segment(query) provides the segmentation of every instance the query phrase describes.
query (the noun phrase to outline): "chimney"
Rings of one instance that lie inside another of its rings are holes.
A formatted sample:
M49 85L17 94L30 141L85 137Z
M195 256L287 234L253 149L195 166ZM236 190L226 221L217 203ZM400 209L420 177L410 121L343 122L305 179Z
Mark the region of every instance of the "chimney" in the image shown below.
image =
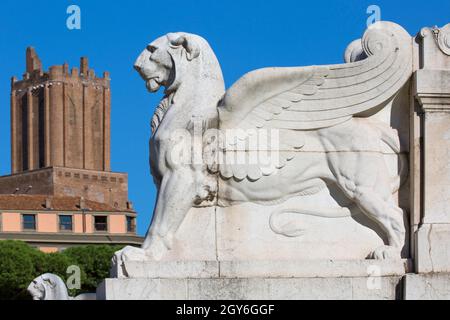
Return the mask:
M26 72L30 74L31 74L36 71L41 72L42 70L42 65L40 60L33 47L28 47L26 51Z
M89 75L88 74L88 68L89 70L88 63L88 58L86 57L81 57L80 62L80 73L85 76Z
M69 74L69 66L67 62L63 64L63 73L65 74Z
M82 210L86 209L86 205L84 197L80 197L79 206L81 210Z
M45 201L45 208L48 209L52 209L52 202L50 198L46 198Z
M133 210L133 203L131 201L127 201L126 205L127 203L127 209L129 210Z

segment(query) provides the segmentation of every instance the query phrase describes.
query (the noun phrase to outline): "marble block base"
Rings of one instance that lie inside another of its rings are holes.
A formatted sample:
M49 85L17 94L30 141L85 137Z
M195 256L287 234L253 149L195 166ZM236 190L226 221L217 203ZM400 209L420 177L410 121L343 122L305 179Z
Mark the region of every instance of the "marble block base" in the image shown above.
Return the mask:
M369 276L313 277L242 277L230 278L226 277L218 278L146 278L124 279L105 279L97 289L97 300L104 300L260 300L299 300L303 299L314 300L405 300L450 300L450 273L437 273L431 274L379 275L373 274Z
M365 277L293 278L186 278L182 279L164 278L132 279L107 279L101 283L97 290L97 299L102 300L299 300L303 299L324 300L337 299L341 300L362 299L384 299L389 300L398 299L401 292L399 285L402 276L374 277Z
M450 273L438 273L434 274L409 274L404 277L404 281L403 294L405 300L450 300Z
M126 274L116 272L112 270L120 278L146 279L153 278L255 278L259 277L276 278L311 277L355 277L378 276L392 276L403 275L413 269L411 260L330 260L284 260L272 261L268 260L250 261L166 261L162 262L148 261L142 262L134 261L124 262L121 268L126 271Z
M229 300L241 299L256 300L291 299L395 299L399 297L401 278L412 268L410 260L301 260L288 260L284 261L176 261L154 262L127 262L124 267L134 276L130 278L123 277L114 279L107 279L97 288L97 299L116 300L214 300L218 299Z
M450 273L450 223L424 223L416 233L417 246L416 249L416 270L420 273Z

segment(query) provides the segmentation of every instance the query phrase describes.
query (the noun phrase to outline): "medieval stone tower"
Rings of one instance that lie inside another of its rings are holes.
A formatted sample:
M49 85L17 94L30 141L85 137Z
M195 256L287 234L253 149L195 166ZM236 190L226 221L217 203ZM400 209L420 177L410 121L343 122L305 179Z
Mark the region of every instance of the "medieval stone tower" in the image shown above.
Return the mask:
M46 252L55 252L74 245L89 244L141 245L143 239L136 235L136 214L128 197L128 177L126 173L110 172L110 117L111 107L109 74L105 72L102 77L96 77L94 70L89 68L87 58L81 58L81 67L69 69L68 64L51 66L47 72L43 70L41 61L32 47L26 49L26 71L20 81L14 76L11 81L11 174L0 177L0 240L11 239L24 241Z
M26 71L20 81L13 76L11 83L11 175L0 177L0 194L26 195L42 195L80 197L84 199L107 204L118 209L129 209L127 174L111 172L110 163L110 84L109 73L105 72L102 77L96 77L94 70L89 68L87 58L81 58L80 67L69 70L68 64L56 65L49 68L48 72L43 70L41 62L34 49L30 47L26 49Z
M11 116L12 174L48 167L64 167L103 171L110 171L110 95L109 74L105 72L102 78L96 77L94 71L88 67L87 58L81 58L81 64L80 69L74 67L70 72L67 64L54 66L50 68L49 72L43 72L41 62L33 48L28 48L26 55L26 72L20 82L13 78L11 85Z

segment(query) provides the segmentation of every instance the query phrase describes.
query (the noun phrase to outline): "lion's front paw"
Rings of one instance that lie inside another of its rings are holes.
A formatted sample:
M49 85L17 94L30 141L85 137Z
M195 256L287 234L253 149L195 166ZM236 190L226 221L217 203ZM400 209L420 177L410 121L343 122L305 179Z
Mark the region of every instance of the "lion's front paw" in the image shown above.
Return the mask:
M148 260L148 257L146 251L140 248L130 246L126 246L121 250L118 251L113 255L111 269L110 273L112 277L128 277L128 273L124 263L128 261L144 261Z
M115 257L116 256L122 260L120 261L145 261L146 259L146 251L140 248L135 247L131 246L126 246L126 247L119 251L115 253Z
M368 258L371 259L383 260L392 259L400 259L401 257L401 251L398 247L384 245L376 249L372 252L369 254Z

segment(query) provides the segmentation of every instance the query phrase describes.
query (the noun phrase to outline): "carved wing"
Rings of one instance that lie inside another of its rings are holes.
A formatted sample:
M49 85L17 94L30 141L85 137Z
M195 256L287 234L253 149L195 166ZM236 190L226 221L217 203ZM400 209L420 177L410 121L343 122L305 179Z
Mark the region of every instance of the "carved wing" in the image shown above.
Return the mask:
M274 169L282 167L286 161L292 158L296 148L300 148L303 144L301 131L317 129L333 126L346 121L352 117L367 117L379 111L401 88L410 78L412 71L412 38L401 26L390 22L378 22L370 27L365 33L358 47L354 41L348 48L346 54L347 63L337 65L285 68L265 68L248 73L235 83L226 93L219 106L220 129L226 131L230 129L259 129L266 130L279 129L281 154L278 165L268 165L273 169L265 170L262 175L274 173ZM250 172L250 164L233 164L226 163L218 166L210 166L213 170L218 168L224 177L233 176L240 179ZM229 151L232 144L228 141L221 147L225 151ZM354 59L362 59L354 63ZM260 177L259 173L252 176Z

